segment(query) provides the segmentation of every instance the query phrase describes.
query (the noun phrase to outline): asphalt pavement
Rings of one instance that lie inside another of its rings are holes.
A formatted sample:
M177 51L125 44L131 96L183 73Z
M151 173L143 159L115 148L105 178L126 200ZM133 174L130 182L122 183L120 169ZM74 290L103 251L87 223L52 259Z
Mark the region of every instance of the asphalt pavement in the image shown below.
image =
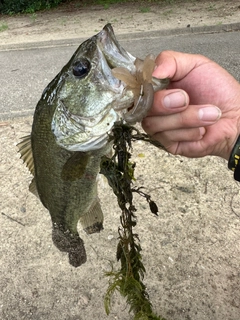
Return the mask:
M69 59L77 47L84 39L70 40L46 42L6 46L0 46L0 191L0 226L0 319L5 320L106 320L129 320L128 307L125 300L117 294L113 296L110 316L106 316L103 304L103 298L106 293L108 282L105 272L111 270L110 260L115 269L119 267L115 259L118 240L119 210L115 197L106 184L102 183L99 189L99 195L104 215L104 229L101 233L88 236L80 229L80 233L85 243L88 258L87 263L79 268L74 268L69 265L67 255L61 252L53 245L51 235L51 223L49 214L37 198L27 190L32 177L19 158L16 146L21 137L30 133L33 112L43 90ZM143 199L136 199L137 215L137 233L141 241L143 261L146 268L146 275L144 279L154 310L168 320L240 320L240 200L240 190L225 160L214 157L206 157L202 159L187 159L183 157L173 156L141 142L136 142L132 158L136 163L136 185L145 187L159 207L159 217L150 214ZM135 56L143 57L150 53L158 54L162 50L169 49L206 55L220 64L240 81L240 24L233 25L153 32L117 36L122 45Z
M4 120L10 118L21 117L33 114L36 104L40 97L43 90L47 85L68 61L76 49L85 39L79 39L36 43L7 46L0 46L0 102L0 120ZM157 55L160 51L167 50L173 50L185 52L202 54L212 59L224 67L235 77L240 81L240 23L230 25L223 25L210 27L188 28L156 32L158 31L124 35L118 35L117 38L124 48L134 55L140 57L145 57L149 52Z

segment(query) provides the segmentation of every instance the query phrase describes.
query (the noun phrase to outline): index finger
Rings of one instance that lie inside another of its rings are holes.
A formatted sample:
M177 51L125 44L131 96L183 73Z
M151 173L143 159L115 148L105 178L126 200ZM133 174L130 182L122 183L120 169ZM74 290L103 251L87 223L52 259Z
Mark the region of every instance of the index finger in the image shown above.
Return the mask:
M155 61L158 67L153 71L153 76L160 79L168 78L172 81L178 81L182 79L187 75L194 69L206 63L208 63L211 61L209 59L201 55L184 53L173 51L162 51L157 57Z

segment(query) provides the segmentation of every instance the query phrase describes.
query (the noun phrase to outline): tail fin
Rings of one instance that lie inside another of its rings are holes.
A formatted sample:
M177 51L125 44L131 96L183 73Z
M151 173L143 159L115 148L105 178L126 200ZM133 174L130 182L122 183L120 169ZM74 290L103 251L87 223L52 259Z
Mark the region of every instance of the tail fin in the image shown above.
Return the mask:
M78 234L72 234L68 231L63 231L58 225L54 224L53 226L52 235L53 242L57 248L61 251L66 252L69 254L69 262L72 266L77 267L78 267L85 263L87 259L86 253L83 240L80 238Z

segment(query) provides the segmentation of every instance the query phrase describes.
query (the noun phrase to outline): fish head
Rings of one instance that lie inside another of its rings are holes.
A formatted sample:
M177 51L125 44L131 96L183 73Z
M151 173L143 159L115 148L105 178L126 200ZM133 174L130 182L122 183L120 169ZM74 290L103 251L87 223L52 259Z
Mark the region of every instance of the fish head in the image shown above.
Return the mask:
M136 68L134 63L136 58L119 45L112 28L109 23L96 35L82 43L73 55L70 60L49 86L45 92L49 104L56 104L51 125L51 130L55 136L57 144L70 151L86 151L99 149L108 143L108 133L120 116L118 110L130 107L134 100L134 95L132 91L126 89L126 84L113 75L112 69L122 67L126 68L130 73L134 73Z

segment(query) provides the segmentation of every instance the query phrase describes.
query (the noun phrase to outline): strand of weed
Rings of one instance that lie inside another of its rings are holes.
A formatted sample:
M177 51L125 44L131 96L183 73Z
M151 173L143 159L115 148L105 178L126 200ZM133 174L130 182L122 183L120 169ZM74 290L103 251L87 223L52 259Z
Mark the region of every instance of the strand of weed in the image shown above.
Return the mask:
M117 252L116 256L121 265L120 270L114 271L113 269L105 274L110 277L109 284L104 301L106 313L109 315L112 296L115 291L118 291L126 300L129 307L129 312L134 313L134 320L142 320L146 319L155 320L162 320L164 319L154 314L151 303L143 281L145 270L142 260L140 240L138 236L133 230L137 223L135 212L137 211L133 203L133 191L146 198L149 204L150 210L157 215L157 205L151 200L150 196L141 191L140 188L132 188L132 182L134 179L134 172L135 164L130 161L131 156L132 142L135 138L133 133L137 132L138 139L140 139L140 134L135 128L127 125L121 121L115 123L110 139L113 141L114 155L110 158L106 156L102 158L100 173L104 174L107 179L109 184L117 198L121 213L120 220L121 226L118 230L119 236L119 242L117 248ZM143 140L147 138L143 136Z

